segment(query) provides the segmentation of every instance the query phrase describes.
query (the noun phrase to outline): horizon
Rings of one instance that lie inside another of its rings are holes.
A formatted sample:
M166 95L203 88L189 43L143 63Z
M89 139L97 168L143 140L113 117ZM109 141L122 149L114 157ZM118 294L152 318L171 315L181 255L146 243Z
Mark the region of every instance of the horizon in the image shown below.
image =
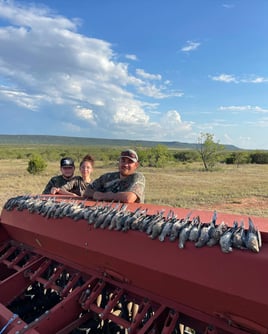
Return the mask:
M139 142L152 143L171 144L173 143L181 145L187 145L191 146L198 145L198 143L196 142L190 142L174 141L148 140L136 139L116 138L108 138L88 137L78 137L74 136L56 135L47 135L33 134L29 135L21 134L1 134L0 132L0 137L30 137L55 137L60 139L61 138L67 138L77 140L90 140L109 141L130 142ZM233 147L236 149L240 150L244 150L243 148L237 147L238 146L222 143L218 143L221 145L228 147Z

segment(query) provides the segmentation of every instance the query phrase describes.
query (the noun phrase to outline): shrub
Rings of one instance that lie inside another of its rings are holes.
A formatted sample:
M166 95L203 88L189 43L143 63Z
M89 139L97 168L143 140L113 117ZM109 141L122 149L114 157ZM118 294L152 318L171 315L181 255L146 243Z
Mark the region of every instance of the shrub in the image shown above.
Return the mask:
M174 153L173 155L175 160L183 162L192 162L199 161L200 159L199 153L197 151L191 150L187 150L189 151L179 151Z
M250 153L251 161L252 163L261 164L267 164L268 162L268 152L256 151L258 152L255 152L251 154Z
M44 160L41 156L37 155L35 155L29 160L28 165L27 171L31 174L38 174L45 170L47 166L46 162Z
M238 168L239 165L246 164L251 162L251 159L248 152L236 151L238 152L233 152L228 155L223 162L224 162L227 164L236 164Z

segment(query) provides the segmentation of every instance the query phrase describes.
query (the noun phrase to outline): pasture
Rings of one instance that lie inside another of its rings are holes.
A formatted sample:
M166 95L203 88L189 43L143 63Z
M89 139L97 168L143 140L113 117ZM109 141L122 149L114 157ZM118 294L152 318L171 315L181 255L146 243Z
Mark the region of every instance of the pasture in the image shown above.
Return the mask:
M268 217L268 164L263 165L249 164L239 166L222 164L213 172L204 172L200 163L191 163L187 164L177 163L164 168L158 168L140 167L139 170L144 173L146 180L146 202L163 205L167 205L192 209L201 209L216 210L220 212L234 213L259 216ZM25 194L40 194L48 181L53 176L59 173L59 167L57 162L49 162L46 171L40 175L32 175L27 172L28 160L18 159L6 159L0 161L1 174L0 177L0 211L8 198ZM117 170L117 164L112 164L103 166L102 163L97 161L93 175L93 179L106 172ZM78 175L79 171L77 167L76 174Z

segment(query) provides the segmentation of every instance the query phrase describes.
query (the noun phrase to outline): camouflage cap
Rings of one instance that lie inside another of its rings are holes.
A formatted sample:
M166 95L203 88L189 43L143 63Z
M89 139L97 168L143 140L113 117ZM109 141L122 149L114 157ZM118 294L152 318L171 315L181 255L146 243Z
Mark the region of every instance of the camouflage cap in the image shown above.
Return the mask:
M131 149L127 149L129 150L122 151L120 155L120 158L127 158L133 161L134 162L138 162L138 157L137 153L133 150Z

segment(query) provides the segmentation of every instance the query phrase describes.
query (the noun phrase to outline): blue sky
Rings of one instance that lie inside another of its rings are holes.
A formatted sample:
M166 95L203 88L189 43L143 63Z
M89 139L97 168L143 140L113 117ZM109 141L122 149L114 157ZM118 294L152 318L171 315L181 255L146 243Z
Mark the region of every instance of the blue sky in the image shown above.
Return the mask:
M230 144L247 149L268 149L268 0L75 0L14 1L0 0L0 111L1 117L0 134L37 134L65 136L184 142L196 143L201 133L210 133L222 144Z

